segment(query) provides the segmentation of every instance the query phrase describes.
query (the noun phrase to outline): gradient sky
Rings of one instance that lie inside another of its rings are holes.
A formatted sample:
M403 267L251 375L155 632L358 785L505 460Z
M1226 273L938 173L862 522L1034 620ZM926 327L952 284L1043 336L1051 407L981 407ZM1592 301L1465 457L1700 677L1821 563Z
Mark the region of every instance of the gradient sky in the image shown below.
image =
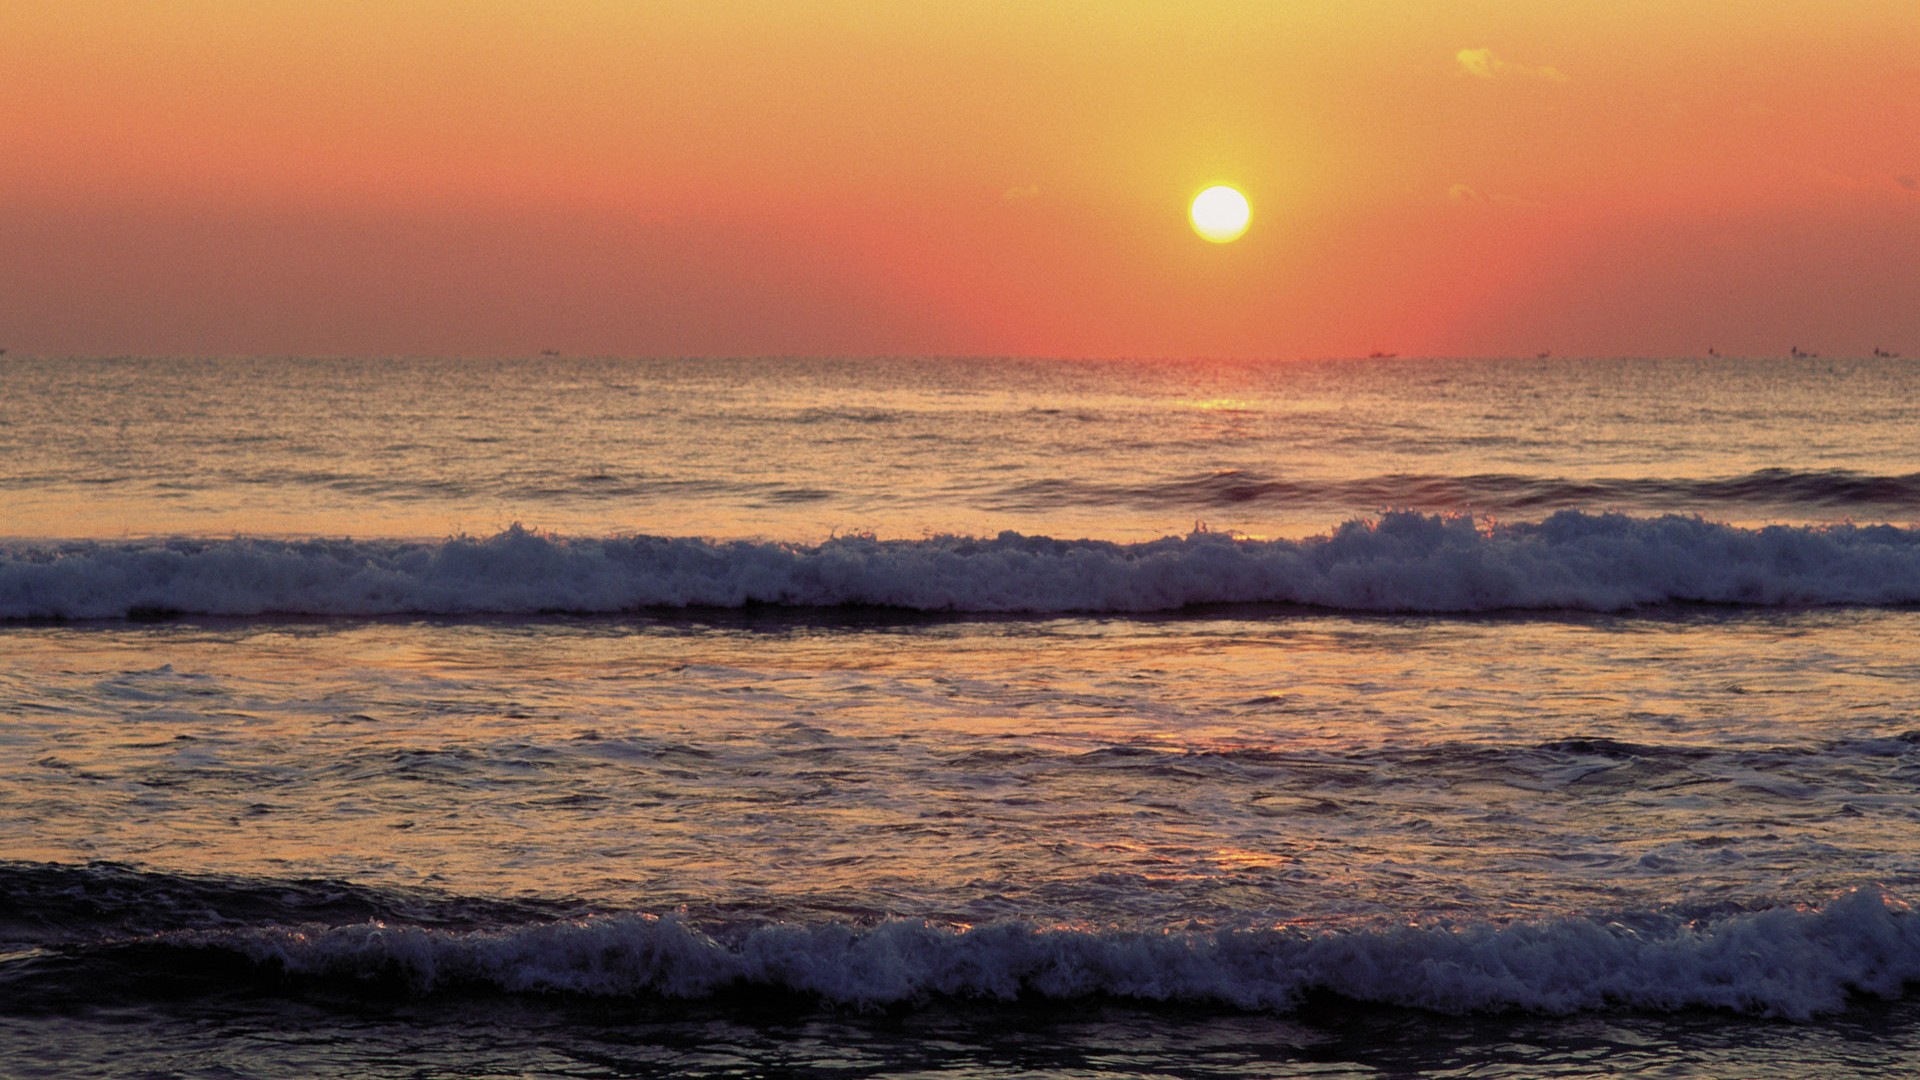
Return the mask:
M1026 2L807 2L18 0L0 7L0 347L31 354L779 354L1320 355L1651 354L1920 351L1920 4L1910 0ZM1248 192L1255 223L1236 244L1205 244L1185 224L1186 200L1217 181Z

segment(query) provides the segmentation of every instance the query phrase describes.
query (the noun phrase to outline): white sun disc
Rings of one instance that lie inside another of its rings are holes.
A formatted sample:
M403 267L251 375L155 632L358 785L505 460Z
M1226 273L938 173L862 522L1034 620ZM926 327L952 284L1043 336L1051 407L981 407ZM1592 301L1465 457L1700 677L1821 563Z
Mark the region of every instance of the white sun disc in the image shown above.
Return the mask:
M1231 186L1217 185L1202 191L1193 199L1190 209L1190 218L1194 231L1203 238L1214 243L1227 243L1240 237L1247 229L1250 219L1250 208L1246 196Z

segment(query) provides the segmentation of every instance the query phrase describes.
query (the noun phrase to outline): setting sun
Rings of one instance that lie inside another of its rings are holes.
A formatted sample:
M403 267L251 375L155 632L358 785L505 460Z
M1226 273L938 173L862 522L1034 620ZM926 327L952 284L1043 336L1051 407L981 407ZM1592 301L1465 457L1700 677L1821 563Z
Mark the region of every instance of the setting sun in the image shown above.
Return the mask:
M1862 1077L1862 1062L1920 1061L1920 438L1920 1L921 0L0 0L0 1047L5 1075L840 1075L848 1072L1001 1074L1012 1060L1118 1080L1198 1071L1281 1077L1456 1074L1484 1060L1519 1078L1587 1060L1626 1080L1672 1073Z
M1246 231L1250 218L1250 208L1247 200L1241 192L1229 186L1220 185L1208 188L1195 197L1190 207L1189 215L1193 228L1198 235L1211 242L1224 244L1237 239Z

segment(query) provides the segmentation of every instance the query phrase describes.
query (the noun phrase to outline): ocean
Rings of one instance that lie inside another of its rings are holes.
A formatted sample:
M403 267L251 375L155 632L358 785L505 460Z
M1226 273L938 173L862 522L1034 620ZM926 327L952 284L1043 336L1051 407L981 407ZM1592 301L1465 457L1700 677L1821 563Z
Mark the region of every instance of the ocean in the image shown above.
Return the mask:
M1920 363L1892 358L1203 361L984 359L0 359L0 1075L11 1077L1878 1076L1920 1056L1920 512Z

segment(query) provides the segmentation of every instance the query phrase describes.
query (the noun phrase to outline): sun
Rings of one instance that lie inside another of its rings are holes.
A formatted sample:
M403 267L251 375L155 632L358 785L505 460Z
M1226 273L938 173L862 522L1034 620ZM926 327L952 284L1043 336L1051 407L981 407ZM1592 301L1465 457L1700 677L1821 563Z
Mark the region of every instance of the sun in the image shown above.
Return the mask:
M1193 199L1189 213L1192 227L1199 236L1213 243L1222 244L1237 240L1246 230L1250 220L1250 209L1247 199L1241 192L1230 186L1220 185L1207 188Z

